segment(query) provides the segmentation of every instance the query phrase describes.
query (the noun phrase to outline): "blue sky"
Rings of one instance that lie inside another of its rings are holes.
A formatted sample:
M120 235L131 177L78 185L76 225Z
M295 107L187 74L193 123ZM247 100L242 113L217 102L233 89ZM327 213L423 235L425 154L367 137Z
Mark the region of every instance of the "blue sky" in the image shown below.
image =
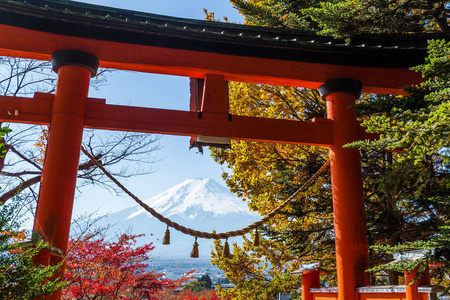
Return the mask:
M162 147L156 154L159 161L153 166L156 172L152 174L131 179L124 182L129 189L143 200L147 199L189 178L200 178L209 177L225 185L221 178L222 170L221 166L213 162L207 151L203 156L196 153L195 149L189 150L189 137L163 136L160 142ZM131 72L116 71L108 81L108 85L97 91L91 90L89 96L106 99L108 104L115 104L183 110L189 110L189 78ZM84 0L83 2L132 10L200 20L204 18L203 8L214 11L217 18L227 17L230 22L242 23L243 19L227 0L165 0L161 1L147 0ZM87 187L77 194L74 206L74 216L89 212L97 211L101 214L125 208L134 205L134 201L126 196L119 197L97 187Z

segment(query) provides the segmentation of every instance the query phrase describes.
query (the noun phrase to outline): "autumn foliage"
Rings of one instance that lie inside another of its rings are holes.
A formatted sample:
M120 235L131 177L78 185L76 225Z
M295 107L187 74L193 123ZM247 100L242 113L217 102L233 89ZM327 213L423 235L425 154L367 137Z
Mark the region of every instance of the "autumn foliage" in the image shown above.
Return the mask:
M38 141L34 143L34 146L39 149L39 156L33 159L34 161L35 162L41 165L43 165L47 146L49 130L48 128L44 128L41 132L41 136L39 137Z
M136 239L141 235L132 235L122 234L115 243L102 239L93 239L89 235L79 240L70 239L67 260L67 270L64 278L70 284L63 290L63 299L161 299L156 296L163 289L176 287L177 283L167 279L160 279L161 274L146 270L148 266L146 262L150 259L149 252L155 248L150 243L136 248Z

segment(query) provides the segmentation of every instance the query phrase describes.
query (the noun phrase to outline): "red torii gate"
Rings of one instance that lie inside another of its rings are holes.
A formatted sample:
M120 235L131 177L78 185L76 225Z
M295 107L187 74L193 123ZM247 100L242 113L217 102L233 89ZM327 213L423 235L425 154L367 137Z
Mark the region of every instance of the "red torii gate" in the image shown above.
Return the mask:
M422 62L426 54L426 40L438 35L392 36L370 35L353 38L352 44L304 32L190 20L139 13L62 0L32 0L26 1L0 0L0 55L46 60L51 60L58 77L55 95L37 93L34 98L0 97L8 111L0 108L0 117L8 122L15 122L51 125L36 214L34 229L39 230L49 243L65 252L67 247L81 141L84 128L133 131L195 136L209 136L248 140L315 145L330 147L339 300L359 299L355 288L368 285L368 256L359 150L341 148L347 143L369 137L360 127L354 110L347 108L355 103L361 92L402 94L400 87L421 82L421 75L407 69ZM95 75L99 64L103 67L183 76L205 79L200 111L181 111L109 105L104 100L88 98L89 78ZM305 122L236 116L229 116L226 81L239 81L318 88L327 103L327 118ZM56 258L45 252L39 259L46 265ZM53 295L51 299L60 299L60 292ZM417 293L407 299L418 299ZM7 113L18 110L18 115Z

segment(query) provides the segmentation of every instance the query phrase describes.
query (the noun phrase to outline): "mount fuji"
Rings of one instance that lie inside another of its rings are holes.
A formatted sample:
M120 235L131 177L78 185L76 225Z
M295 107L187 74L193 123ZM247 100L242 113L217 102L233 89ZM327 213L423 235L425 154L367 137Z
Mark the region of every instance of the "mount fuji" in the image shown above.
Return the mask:
M212 232L212 231L221 232L238 229L244 227L261 218L258 214L249 211L246 203L240 200L226 188L210 178L200 179L188 179L153 197L144 201L148 205L165 217L183 226L201 231ZM152 242L155 247L151 255L162 260L188 260L195 238L179 232L170 227L171 241L170 245L162 245L162 241L167 225L162 223L138 205L131 207L112 213L100 221L100 225L113 225L112 230L130 230L135 234L145 234L145 237L139 239L140 243L147 243ZM213 247L213 240L198 238L200 259L208 260ZM229 238L229 243L242 241L241 237Z

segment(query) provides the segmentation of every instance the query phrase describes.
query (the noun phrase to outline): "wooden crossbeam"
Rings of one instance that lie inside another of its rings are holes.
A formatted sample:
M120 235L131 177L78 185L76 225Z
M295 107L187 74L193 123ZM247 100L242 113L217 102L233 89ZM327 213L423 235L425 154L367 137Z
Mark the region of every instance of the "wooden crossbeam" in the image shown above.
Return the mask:
M322 146L328 146L332 144L331 123L328 119L317 119L313 122L308 122L240 116L234 116L230 118L228 114L218 113L203 113L200 119L198 112L170 110L105 104L104 100L89 98L87 104L85 119L85 128L167 134L187 136L197 135L223 137L229 137L233 139L285 143L295 143ZM0 118L6 122L39 124L43 125L51 123L52 104L54 95L50 94L36 93L34 98L0 96L0 100L3 104L0 108Z
M85 128L140 132L188 136L197 135L223 137L229 137L233 139L242 140L300 144L330 147L332 140L331 121L323 118L316 118L311 122L239 116L232 116L222 113L202 113L201 118L197 112L114 105L106 104L104 99L88 98L85 120ZM50 125L54 94L36 93L34 98L0 96L0 117L4 122ZM361 126L359 136L361 140L368 139L376 139L376 134L367 134Z

